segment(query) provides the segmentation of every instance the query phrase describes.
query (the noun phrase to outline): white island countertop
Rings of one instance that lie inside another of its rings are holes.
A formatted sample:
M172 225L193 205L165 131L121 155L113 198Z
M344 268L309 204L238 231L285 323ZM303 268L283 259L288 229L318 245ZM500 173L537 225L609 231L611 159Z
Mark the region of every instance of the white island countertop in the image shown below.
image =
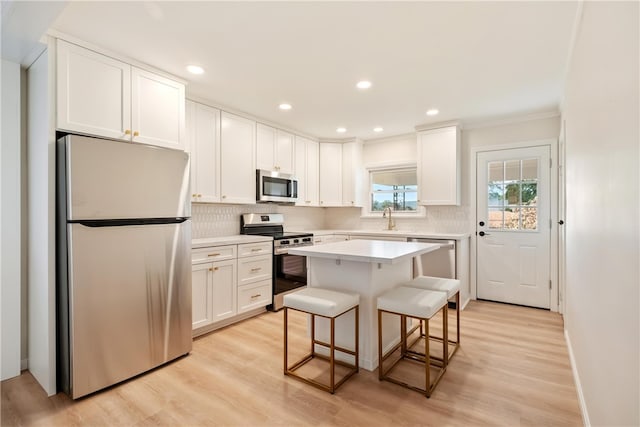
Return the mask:
M436 250L441 246L437 244L410 242L382 241L369 240L349 240L321 245L293 248L289 248L289 253L295 255L350 261L373 263L394 264L409 258L422 254Z

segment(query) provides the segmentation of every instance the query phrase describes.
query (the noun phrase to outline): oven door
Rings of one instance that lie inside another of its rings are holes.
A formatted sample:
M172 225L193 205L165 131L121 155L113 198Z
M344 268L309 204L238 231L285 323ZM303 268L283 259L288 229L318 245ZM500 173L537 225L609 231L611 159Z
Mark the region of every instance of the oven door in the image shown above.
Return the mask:
M283 306L283 298L285 294L307 285L307 264L305 256L293 255L286 253L282 254L274 255L274 266L273 270L274 274L273 285L273 310L280 310Z

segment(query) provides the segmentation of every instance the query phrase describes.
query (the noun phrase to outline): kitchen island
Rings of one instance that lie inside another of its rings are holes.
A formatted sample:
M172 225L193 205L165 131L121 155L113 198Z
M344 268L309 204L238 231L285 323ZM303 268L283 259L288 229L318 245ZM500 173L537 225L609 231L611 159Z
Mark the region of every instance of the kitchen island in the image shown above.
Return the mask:
M360 367L373 371L378 365L377 346L377 297L386 291L412 279L412 258L438 249L440 245L428 243L364 240L351 240L321 245L289 249L290 254L306 256L308 264L308 286L360 293ZM353 312L336 319L336 345L353 349ZM398 320L394 322L392 316L384 320L383 345L385 351L398 342L399 336ZM329 334L329 323L327 319L317 318L316 323L316 337L327 342ZM336 353L336 358L348 361L351 356Z

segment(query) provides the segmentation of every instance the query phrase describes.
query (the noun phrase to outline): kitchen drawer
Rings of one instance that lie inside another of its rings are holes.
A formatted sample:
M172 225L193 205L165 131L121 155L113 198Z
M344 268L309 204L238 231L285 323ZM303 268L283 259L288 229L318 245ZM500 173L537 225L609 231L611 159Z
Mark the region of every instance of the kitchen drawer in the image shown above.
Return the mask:
M256 256L238 259L238 285L241 286L245 284L269 279L270 280L272 276L272 254L267 255Z
M272 281L270 279L238 287L238 313L240 313L257 308L264 307L272 303Z
M273 241L268 241L266 242L255 243L239 244L238 247L238 256L239 258L251 256L270 254L272 253Z
M219 246L204 248L192 249L192 263L198 263L216 261L226 260L236 258L236 245L230 245L226 246Z

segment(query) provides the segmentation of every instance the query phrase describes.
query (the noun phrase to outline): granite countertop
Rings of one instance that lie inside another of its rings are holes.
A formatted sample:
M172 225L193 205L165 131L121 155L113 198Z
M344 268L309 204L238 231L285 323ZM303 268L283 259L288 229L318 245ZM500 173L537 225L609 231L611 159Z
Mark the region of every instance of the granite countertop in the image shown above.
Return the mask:
M369 240L350 240L345 241L315 246L302 247L289 249L290 254L339 260L375 263L393 264L405 259L414 257L418 255L436 250L441 246L437 244L410 242L381 241Z
M230 236L194 239L192 241L192 248L197 248L228 245L251 243L270 242L274 239L270 236L246 235L232 235Z

